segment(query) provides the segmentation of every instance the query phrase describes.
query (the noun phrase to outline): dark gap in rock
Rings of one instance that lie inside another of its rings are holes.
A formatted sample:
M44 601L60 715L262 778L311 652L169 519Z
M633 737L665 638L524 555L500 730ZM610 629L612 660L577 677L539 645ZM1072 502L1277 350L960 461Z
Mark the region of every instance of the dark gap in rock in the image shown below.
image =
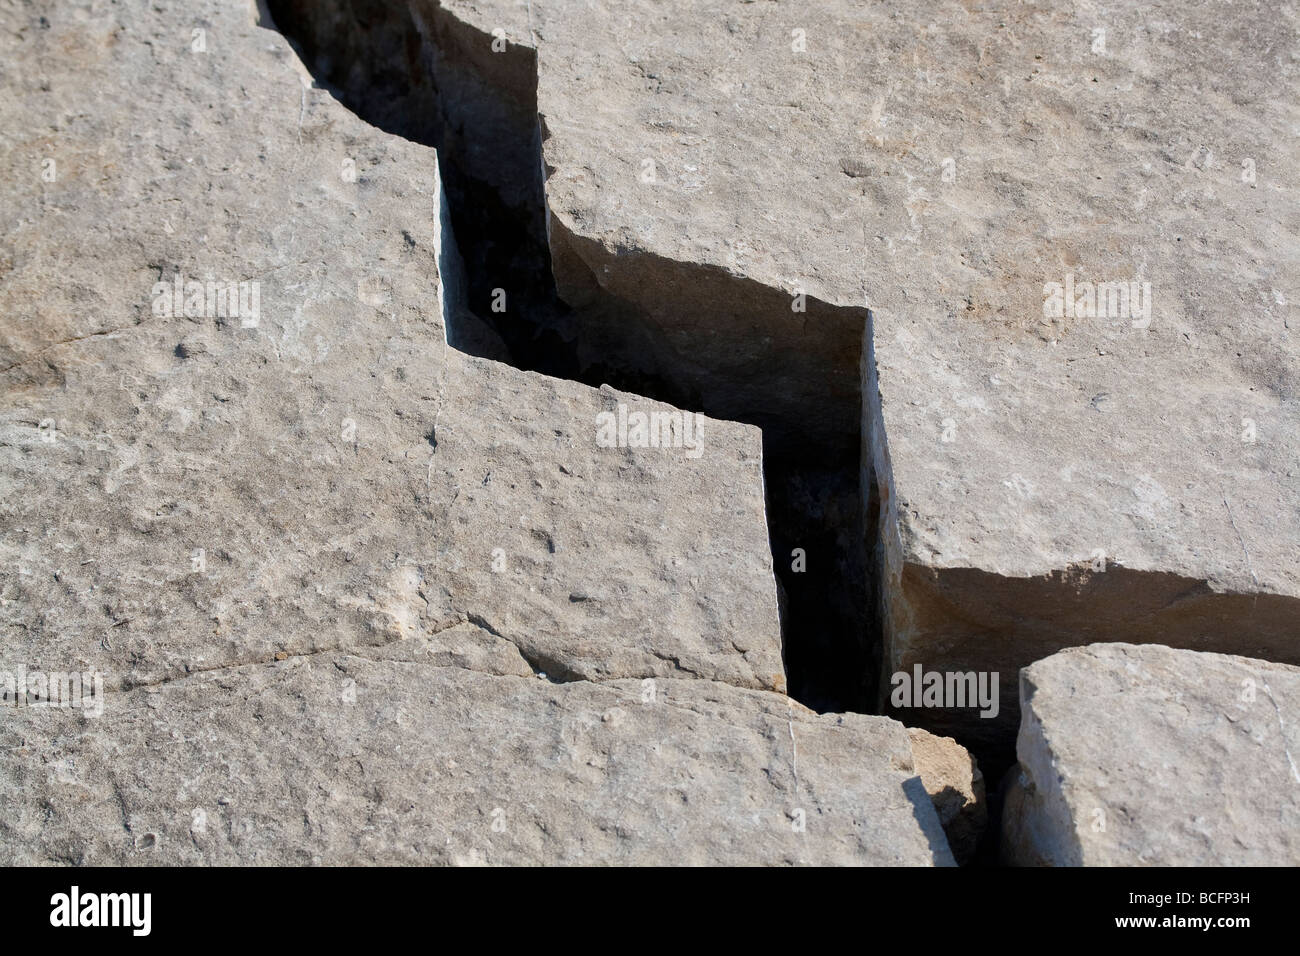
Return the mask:
M504 43L461 22L430 0L266 0L274 25L293 42L318 81L362 119L388 132L437 148L451 226L464 267L456 297L449 295L448 342L463 351L597 387L602 384L719 418L762 427L769 532L778 583L789 693L816 710L870 712L874 710L880 637L876 598L868 594L868 542L874 540L875 511L864 512L860 473L861 384L859 365L867 309L834 307L807 296L805 313L792 310L792 295L710 266L664 260L635 249L606 249L569 231L546 211L542 160L545 126L538 118L536 53L527 47ZM804 550L806 571L792 569L796 548Z

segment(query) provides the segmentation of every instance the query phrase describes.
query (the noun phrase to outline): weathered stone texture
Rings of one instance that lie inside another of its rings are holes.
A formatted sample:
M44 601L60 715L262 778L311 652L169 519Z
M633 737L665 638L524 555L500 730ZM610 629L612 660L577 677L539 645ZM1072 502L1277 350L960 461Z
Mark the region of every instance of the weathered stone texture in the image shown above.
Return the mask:
M683 448L600 448L596 416L625 402L644 412L668 407L467 357L446 346L444 325L455 298L438 265L453 262L435 153L364 125L305 77L289 44L235 5L123 4L106 9L45 4L2 12L4 63L40 63L40 69L4 69L0 107L7 216L0 228L0 625L0 668L104 673L103 716L33 706L6 710L0 761L0 854L6 861L110 863L615 862L951 864L952 858L900 724L882 717L815 715L785 697L776 593L764 515L760 433L752 426L702 419L699 456ZM261 282L258 321L158 308L155 283L182 279ZM41 179L43 158L55 160L54 180Z
M1296 865L1300 858L1300 668L1231 656L1172 649L1156 645L1103 644L1065 650L1025 669L1021 676L1022 721L1017 747L1019 766L1013 773L1003 813L1003 857L1018 865L1194 866Z

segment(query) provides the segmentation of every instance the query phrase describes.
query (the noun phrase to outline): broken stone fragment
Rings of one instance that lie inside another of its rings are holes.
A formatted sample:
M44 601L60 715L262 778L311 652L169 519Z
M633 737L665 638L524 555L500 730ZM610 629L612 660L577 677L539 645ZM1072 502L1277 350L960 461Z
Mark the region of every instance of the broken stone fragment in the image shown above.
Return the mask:
M1294 866L1300 861L1300 668L1233 656L1173 649L1157 645L1098 644L1062 651L1021 671L1021 726L1017 746L1019 762L1008 780L1002 820L1003 860L1015 865Z
M919 728L909 728L908 732L916 770L933 802L956 861L963 865L969 863L974 857L988 818L984 778L974 757L952 738L939 737Z

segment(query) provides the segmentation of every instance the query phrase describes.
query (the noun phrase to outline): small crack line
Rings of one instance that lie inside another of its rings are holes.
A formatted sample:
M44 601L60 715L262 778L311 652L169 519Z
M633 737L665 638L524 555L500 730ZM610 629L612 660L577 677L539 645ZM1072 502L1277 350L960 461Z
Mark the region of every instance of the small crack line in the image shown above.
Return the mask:
M157 679L137 682L112 690L106 690L106 693L129 693L138 690L162 686L187 680L201 675L250 667L270 665L300 658L309 658L323 654L340 653L357 656L356 652L367 648L348 648L336 647L289 654L282 658L260 658L194 668L183 674L162 677ZM386 647L403 639L390 641L383 644L373 645L374 649Z
M1283 750L1289 764L1295 782L1300 783L1300 771L1289 749L1285 733L1285 725L1280 708L1271 692L1267 682L1261 679L1262 686L1274 707L1279 726L1279 731Z
M787 720L792 749L792 765L794 780L794 794L797 802L799 789L797 743L794 730L793 709L793 700L787 696L788 719Z
M1238 540L1246 559L1248 569L1256 588L1259 588L1260 584L1253 567L1253 563L1242 534L1236 523L1231 509L1225 494L1221 493L1222 499L1232 527L1237 536Z
M527 0L527 15L530 40L535 50L540 46L537 41L537 37L533 25L533 7L532 0ZM540 57L540 49L537 53Z
M77 336L49 344L19 361L0 369L0 373L4 373L33 361L46 353L62 346L85 341L95 338L110 336L125 332L138 327L139 326L131 326L90 333L82 336Z
M105 692L110 693L127 693L145 688L162 686L206 674L249 667L270 665L296 659L308 658L331 653L360 657L367 651L376 651L417 638L399 637L375 645L323 648L311 651L288 653L283 657L257 658L191 669L183 674L135 683ZM467 622L463 615L454 615L434 623L431 629L419 636L431 637ZM127 622L122 620L111 626L115 627Z
M518 642L502 633L483 617L473 612L469 612L465 615L468 622L495 637L512 645L525 663L537 677L544 677L553 683L571 683L582 682L599 683L581 675L556 660L549 664L541 655L526 649Z

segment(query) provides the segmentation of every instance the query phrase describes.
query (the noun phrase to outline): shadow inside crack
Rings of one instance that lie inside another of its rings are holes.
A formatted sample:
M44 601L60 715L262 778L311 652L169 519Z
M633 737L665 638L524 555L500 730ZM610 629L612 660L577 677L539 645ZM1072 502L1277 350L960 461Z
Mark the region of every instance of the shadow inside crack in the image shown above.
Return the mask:
M868 310L833 306L806 296L804 312L793 311L791 294L707 265L669 261L635 249L608 249L566 229L558 219L548 220L543 163L544 123L538 120L536 51L479 31L427 0L266 0L273 23L295 46L319 83L368 124L437 149L451 229L463 268L447 264L447 342L462 351L596 387L603 384L720 419L745 422L762 428L768 525L778 589L789 694L817 711L872 711L880 640L876 602L868 592L868 543L875 540L875 505L863 497L859 472L862 389L859 366Z

